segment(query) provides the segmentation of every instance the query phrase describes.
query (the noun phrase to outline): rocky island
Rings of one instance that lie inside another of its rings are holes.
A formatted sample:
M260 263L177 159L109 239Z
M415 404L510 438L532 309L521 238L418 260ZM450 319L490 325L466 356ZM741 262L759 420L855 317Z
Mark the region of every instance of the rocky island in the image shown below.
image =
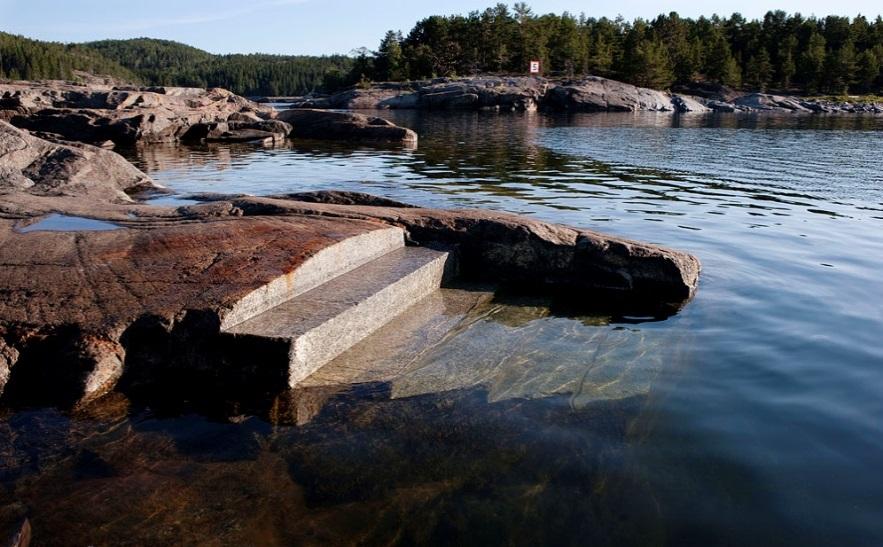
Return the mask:
M753 92L739 92L722 85L703 85L681 86L672 91L655 90L596 76L589 76L577 79L548 79L540 77L522 77L479 76L460 78L440 78L420 81L375 83L365 86L355 86L328 96L289 98L292 107L340 109L373 109L476 110L526 111L537 110L583 112L624 112L643 111L681 113L737 112L822 113L883 113L883 104L839 102Z
M692 298L698 283L700 263L690 254L583 230L490 211L426 209L362 194L333 191L265 197L238 195L203 195L197 204L175 207L150 205L140 198L166 190L106 146L167 141L326 138L416 144L416 134L379 118L309 109L276 112L221 90L106 89L43 81L37 84L3 84L0 128L0 380L1 404L13 407L39 405L82 406L117 390L133 396L164 392L172 385L203 392L207 381L271 398L293 387L337 355L405 310L410 304L455 279L479 280L519 289L565 292L569 299L654 315L671 313Z

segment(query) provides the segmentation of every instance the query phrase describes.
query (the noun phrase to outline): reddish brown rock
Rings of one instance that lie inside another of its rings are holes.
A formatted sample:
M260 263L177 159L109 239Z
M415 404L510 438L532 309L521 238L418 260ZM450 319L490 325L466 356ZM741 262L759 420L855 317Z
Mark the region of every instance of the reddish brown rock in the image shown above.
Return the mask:
M217 196L210 202L180 208L158 207L133 202L129 194L152 183L113 152L84 145L71 146L46 142L0 122L0 165L5 166L0 211L0 379L5 385L1 402L14 406L85 404L122 384L132 391L152 381L164 390L181 389L185 398L206 390L205 379L212 378L226 389L286 384L276 371L261 366L261 352L277 352L280 346L262 343L244 350L235 338L226 346L219 332L224 319L248 296L264 290L271 282L281 288L311 256L345 239L394 226L402 227L412 242L428 245L442 244L458 253L463 276L539 290L566 291L571 300L603 301L622 308L639 307L655 314L672 312L692 297L698 283L699 261L686 253L514 215L480 210L438 210L419 208L352 192L290 195L273 198ZM45 232L35 221L48 212L84 216L111 223L111 230L77 227Z
M347 193L338 198L332 191L312 194L297 194L286 197L314 202L310 203L274 198L242 197L231 201L247 215L265 215L306 214L377 220L406 228L411 239L420 242L441 242L459 245L462 266L468 274L485 279L541 288L545 287L569 290L577 298L582 291L595 296L602 291L607 297L651 304L667 303L677 307L693 296L697 286L700 269L699 261L691 255L657 246L570 227L546 223L517 215L479 210L441 210L407 207L376 206L373 196L362 195L361 204L358 193Z

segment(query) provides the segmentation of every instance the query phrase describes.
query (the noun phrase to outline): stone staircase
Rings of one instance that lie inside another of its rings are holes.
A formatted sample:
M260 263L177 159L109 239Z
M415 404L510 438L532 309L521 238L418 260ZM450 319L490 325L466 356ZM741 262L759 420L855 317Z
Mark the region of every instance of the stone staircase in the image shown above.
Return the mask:
M265 285L243 298L226 316L221 327L223 336L286 346L288 359L288 387L293 387L330 361L438 289L451 270L453 261L449 252L423 247L405 247L404 231L398 228L383 228L343 240L317 253L296 270Z

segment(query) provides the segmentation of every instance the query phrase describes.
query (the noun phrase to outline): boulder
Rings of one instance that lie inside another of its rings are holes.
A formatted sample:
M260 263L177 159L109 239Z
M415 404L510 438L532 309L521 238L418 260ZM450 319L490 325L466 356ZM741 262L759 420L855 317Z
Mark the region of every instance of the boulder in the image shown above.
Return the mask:
M313 109L292 109L283 111L278 114L278 120L286 122L294 126L291 134L294 138L380 142L404 144L410 146L416 146L418 139L417 134L412 130L398 126L387 120L355 113L334 112L330 111Z
M734 105L746 108L751 110L764 111L810 112L813 110L803 105L800 100L793 97L789 97L759 93L751 93L738 98L733 101Z
M707 107L716 112L732 113L744 109L733 104L717 100L711 100L706 103Z
M710 112L713 110L701 102L693 97L681 95L672 95L672 103L674 106L676 112L683 113L701 113Z
M292 125L279 120L250 120L248 121L236 121L201 123L192 125L185 134L181 136L181 141L232 142L262 141L279 142L284 141L292 131Z
M58 196L71 195L90 196L110 201L131 202L131 195L141 191L161 188L154 181L115 152L86 144L71 142L50 142L36 137L5 122L0 121L0 194L9 194L19 192L40 196Z

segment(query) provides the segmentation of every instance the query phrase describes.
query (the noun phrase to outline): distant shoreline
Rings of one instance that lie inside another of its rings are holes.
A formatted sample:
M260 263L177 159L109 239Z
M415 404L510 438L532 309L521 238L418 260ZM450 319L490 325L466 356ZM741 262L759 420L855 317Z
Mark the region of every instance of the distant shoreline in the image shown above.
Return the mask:
M333 94L312 94L304 96L284 96L252 97L255 101L263 103L283 103L292 108L363 110L407 109L414 110L557 111L596 112L623 112L646 111L680 113L743 112L883 114L883 99L856 97L856 101L844 101L826 98L739 91L725 86L700 82L676 87L670 92L641 87L593 75L576 79L549 79L541 77L481 75L461 78L445 78L400 82L380 82L353 86Z

